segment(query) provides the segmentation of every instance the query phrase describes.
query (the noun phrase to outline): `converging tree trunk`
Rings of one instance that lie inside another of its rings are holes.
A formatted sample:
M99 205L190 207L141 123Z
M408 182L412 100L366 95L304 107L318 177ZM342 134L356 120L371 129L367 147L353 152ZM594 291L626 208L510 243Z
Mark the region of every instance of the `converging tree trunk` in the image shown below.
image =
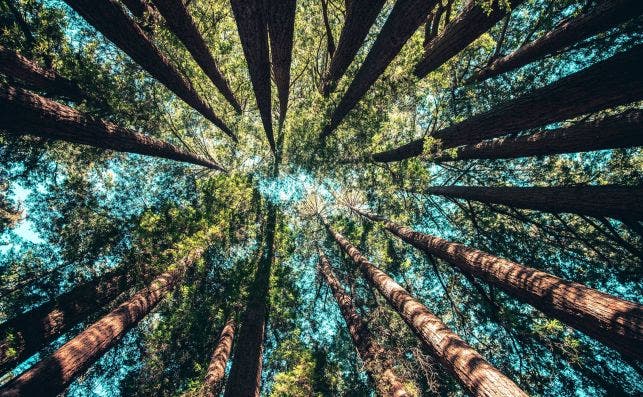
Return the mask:
M331 290L346 323L354 345L364 365L366 371L375 385L380 396L391 396L398 397L409 396L402 382L393 370L393 363L386 356L386 352L377 342L371 333L366 322L358 315L351 298L345 291L336 277L326 256L319 250L320 259L318 269Z
M215 397L219 395L223 386L223 382L225 375L225 371L230 355L234 338L236 324L234 318L229 318L225 324L222 331L217 344L212 354L210 363L208 367L203 386L204 397Z
M452 373L468 392L475 396L508 396L528 396L518 386L487 361L450 329L436 316L432 312L413 297L390 277L371 263L342 235L334 231L325 219L321 218L326 228L344 252L349 256L362 272L366 280L377 289L432 352L435 357L445 369Z
M279 125L282 126L286 116L288 104L290 84L290 72L292 57L293 40L296 5L296 0L274 0L269 2L270 6L268 13L268 27L270 43L270 49L272 61L272 68L277 89L280 107L279 118Z
M332 58L335 52L336 47L335 46L332 30L330 25L330 21L328 13L328 0L321 0L322 13L322 17L324 25L327 47L328 56Z
M21 89L0 85L0 129L19 135L29 134L51 139L64 141L123 152L135 153L195 164L226 172L223 168L215 162L198 155L183 151L171 144L135 132L121 127L114 124L82 113L72 108Z
M375 222L381 221L387 230L404 241L421 250L444 260L466 274L480 278L504 291L511 296L538 309L547 315L557 319L631 358L638 359L643 358L643 306L597 291L582 284L567 281L547 273L456 243L433 236L417 232L377 215L368 213L351 207L357 213Z
M437 0L397 0L386 21L363 63L353 79L349 87L332 114L330 122L320 133L320 139L324 139L336 129L349 111L355 107L358 102L375 82L413 34L421 25L425 21L428 14L435 4Z
M169 61L152 42L138 25L126 14L121 5L114 0L65 0L69 5L107 38L127 54L147 72L189 105L200 113L236 141L236 136L232 131L199 96L191 84Z
M502 74L543 58L548 55L557 53L582 40L623 23L640 15L643 11L643 2L636 0L602 0L592 9L573 18L564 21L555 28L532 42L525 44L510 54L496 59L486 66L474 73L471 81L481 81Z

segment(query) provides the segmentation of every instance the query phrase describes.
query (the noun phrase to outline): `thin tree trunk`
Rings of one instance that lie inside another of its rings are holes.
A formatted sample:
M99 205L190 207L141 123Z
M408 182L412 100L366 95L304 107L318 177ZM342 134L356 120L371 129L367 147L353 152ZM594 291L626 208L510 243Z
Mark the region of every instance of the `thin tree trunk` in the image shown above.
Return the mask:
M388 18L360 68L351 83L349 87L332 114L330 122L321 132L320 139L324 139L334 131L351 109L355 107L358 102L375 82L399 52L403 46L426 19L429 12L435 4L437 0L397 0Z
M268 15L268 25L272 63L272 67L278 94L280 107L279 116L279 126L282 126L286 116L288 104L290 83L290 72L292 57L293 40L296 4L296 0L271 0Z
M236 136L203 100L194 89L191 84L170 62L151 41L143 31L124 11L120 4L113 0L65 0L69 5L107 38L127 54L147 72L189 105L200 113L236 141Z
M165 20L169 29L177 36L190 53L196 62L229 103L233 106L237 113L241 113L241 107L231 90L228 83L220 71L215 61L188 10L181 0L152 0L158 10Z
M24 17L20 11L14 3L15 0L4 0L8 6L9 10L13 16L16 23L21 31L22 31L27 43L30 48L33 48L35 44L35 39L27 22Z
M557 319L629 357L639 359L643 357L643 306L598 291L581 284L567 281L547 273L456 243L433 236L417 232L382 217L352 208L357 213L375 222L382 222L387 230L404 241L421 250L444 260L466 274L480 278L504 291L511 296L538 309L547 315Z
M640 100L643 96L643 75L640 71L640 59L643 59L643 45L639 45L629 50L618 54L546 86L532 91L520 97L503 103L486 112L474 116L462 122L438 131L432 136L440 142L440 148L448 148L477 143L485 139L513 133L612 107ZM371 155L374 162L388 162L397 161L421 155L424 150L424 139L419 139L398 147Z
M343 316L355 347L369 376L375 385L379 396L391 396L398 397L409 396L402 382L393 370L393 363L386 357L386 353L372 335L367 324L357 313L352 299L345 291L336 277L326 256L319 250L320 260L318 270L330 288Z
M617 115L608 116L601 119L589 122L578 123L572 126L550 130L543 130L530 135L515 137L507 137L484 141L476 144L457 147L452 151L441 151L433 155L429 155L432 161L438 162L471 159L501 159L583 152L598 150L643 146L643 109L633 109Z
M321 218L326 228L341 248L361 270L366 280L378 290L431 351L434 356L446 370L453 374L466 390L474 396L528 396L518 386L487 361L477 352L446 326L443 322L390 277L371 263L343 236L332 229L325 219Z
M271 150L275 153L275 144L272 126L271 104L270 69L267 23L263 4L263 0L230 0L232 7L248 68L249 73L262 122Z
M226 172L223 168L215 162L198 155L186 152L168 143L135 132L118 126L110 122L89 116L69 107L21 89L0 85L0 128L10 133L21 135L27 134L39 136L44 138L64 141L123 152L142 154L195 164Z
M621 24L640 15L643 11L643 2L636 0L603 0L590 11L562 23L554 29L546 33L542 37L522 46L510 54L495 60L474 74L471 81L481 81L515 69L565 49L577 42Z
M222 331L217 344L213 352L203 385L204 397L214 397L219 395L223 386L223 382L225 375L225 371L230 355L234 338L236 324L234 318L230 317L227 321Z
M321 0L322 12L322 16L325 29L325 33L327 41L327 49L328 55L331 59L334 54L336 49L332 32L329 19L328 14L327 0Z
M427 188L424 193L487 203L503 204L515 208L520 208L552 213L572 213L597 217L608 217L632 221L643 220L643 187L628 187L611 185L601 186L586 186L528 187L490 187L468 186L440 186Z

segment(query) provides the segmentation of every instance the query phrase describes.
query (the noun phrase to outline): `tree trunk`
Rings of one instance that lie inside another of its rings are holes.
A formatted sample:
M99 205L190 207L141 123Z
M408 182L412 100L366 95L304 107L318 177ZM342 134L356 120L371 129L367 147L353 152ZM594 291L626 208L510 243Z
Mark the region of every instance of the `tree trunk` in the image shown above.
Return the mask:
M399 52L407 41L426 19L429 12L435 4L437 0L398 0L394 6L372 47L349 87L332 114L330 122L323 130L320 135L320 139L324 139L334 131L348 113L358 102L384 71Z
M326 221L321 219L326 228L343 250L361 270L366 280L378 290L431 351L444 368L454 375L467 391L474 396L527 396L518 386L487 361L477 352L446 326L443 322L390 277L372 264L347 240L340 234L334 231Z
M322 80L322 93L326 98L335 88L336 84L344 74L355 57L381 10L386 0L354 0L348 6L346 12L345 22L341 32L336 50L333 55L328 68Z
M433 236L417 232L379 216L361 211L351 207L356 212L373 221L382 221L387 230L404 241L421 250L444 260L468 275L478 277L499 288L518 300L531 305L549 316L557 319L629 357L640 360L643 356L643 306L597 291L582 284L567 281L547 273L456 243Z
M582 152L598 150L643 146L643 110L633 109L617 115L608 116L598 120L582 123L578 123L572 126L550 130L543 130L534 134L516 137L508 137L485 141L472 145L460 146L452 151L442 151L430 156L431 160L436 162L471 159L500 159Z
M487 13L480 2L472 1L466 6L462 13L446 26L443 32L438 36L432 39L427 45L423 56L414 69L415 76L422 78L436 69L464 49L484 33L490 29L507 14L507 7L498 0L494 0L491 7L491 12ZM512 9L520 4L525 0L509 0L509 4Z
M156 7L164 18L168 27L180 40L190 53L196 62L229 103L233 106L237 113L241 113L241 108L239 103L232 92L226 80L220 71L203 38L199 32L197 27L182 0L152 0Z
M65 0L69 5L107 38L127 54L146 71L170 90L236 141L236 136L216 115L209 105L202 100L187 79L172 65L167 57L163 55L142 30L124 11L120 4L113 0Z
M612 185L596 186L589 186L584 186L528 187L490 187L468 186L446 186L430 187L426 189L424 193L487 203L503 204L510 207L527 209L551 213L572 213L597 217L608 217L631 221L638 221L643 220L643 187L628 187Z
M271 107L270 68L268 42L267 23L263 4L263 0L230 0L247 64L248 70L255 95L262 122L271 150L275 153L275 144L272 126Z
M140 20L144 20L150 17L154 18L154 15L158 13L154 6L153 6L146 0L121 0L122 2L132 14L135 17Z
M636 0L603 0L590 11L582 14L572 19L565 21L538 39L524 45L509 55L496 59L473 75L472 81L480 81L502 74L563 50L568 47L591 36L621 24L640 15L643 10L643 2Z
M345 291L336 277L326 256L319 250L320 261L318 270L330 288L343 316L355 347L369 376L375 385L379 396L391 396L398 397L409 396L402 383L392 368L393 364L386 356L384 349L379 345L371 333L366 322L358 315L351 298Z
M219 395L222 389L226 366L229 359L234 337L236 324L234 318L229 318L222 331L217 344L213 352L203 385L204 397L215 397Z
M332 32L328 15L328 3L327 5L328 0L321 0L322 12L322 16L325 29L325 33L327 41L327 48L328 55L331 59L334 54L336 49Z
M618 54L546 86L535 90L520 97L503 103L486 112L471 117L464 121L436 132L433 137L440 141L440 148L450 148L470 144L474 144L486 139L509 134L620 105L640 100L643 96L643 75L640 71L640 61L643 57L643 45L639 45L629 50ZM388 162L397 161L421 155L424 150L424 139L419 139L396 148L373 154L372 159L377 162Z
M0 128L10 133L22 135L27 134L39 136L49 139L59 140L111 150L147 155L195 164L226 172L223 168L215 162L198 155L183 151L173 145L135 132L118 126L110 122L89 116L69 107L21 89L0 85Z
M22 14L15 4L14 5L15 0L5 0L6 3L18 27L22 32L25 37L27 43L29 48L33 49L35 43L35 39L27 22Z
M282 126L286 116L288 104L290 83L290 72L292 57L294 26L296 6L296 0L271 0L268 15L268 25L272 63L272 67L278 94L280 107L279 116L279 125Z

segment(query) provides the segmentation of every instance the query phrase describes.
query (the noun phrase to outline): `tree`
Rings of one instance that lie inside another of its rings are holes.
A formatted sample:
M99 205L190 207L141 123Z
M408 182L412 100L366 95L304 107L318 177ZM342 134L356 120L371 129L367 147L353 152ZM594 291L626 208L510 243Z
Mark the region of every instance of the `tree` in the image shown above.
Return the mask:
M268 26L272 63L272 68L277 88L280 106L279 111L279 127L283 126L287 111L290 86L290 71L292 59L293 38L296 6L296 0L287 0L283 1L270 1L268 13Z
M206 376L203 384L204 396L209 397L218 396L222 388L225 375L225 370L232 348L236 325L234 319L230 318L226 322L222 330L215 349L214 349L210 363L208 367Z

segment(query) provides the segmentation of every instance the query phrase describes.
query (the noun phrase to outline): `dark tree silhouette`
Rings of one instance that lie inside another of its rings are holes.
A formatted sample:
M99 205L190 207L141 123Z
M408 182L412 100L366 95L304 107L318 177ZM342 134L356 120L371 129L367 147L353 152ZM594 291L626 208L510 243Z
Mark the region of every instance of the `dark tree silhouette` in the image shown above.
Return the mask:
M296 0L281 0L277 1L270 1L270 8L268 12L268 26L272 64L272 68L277 89L280 107L279 116L279 125L282 126L286 116L288 105L290 82L290 72L292 57L293 40L296 5Z

